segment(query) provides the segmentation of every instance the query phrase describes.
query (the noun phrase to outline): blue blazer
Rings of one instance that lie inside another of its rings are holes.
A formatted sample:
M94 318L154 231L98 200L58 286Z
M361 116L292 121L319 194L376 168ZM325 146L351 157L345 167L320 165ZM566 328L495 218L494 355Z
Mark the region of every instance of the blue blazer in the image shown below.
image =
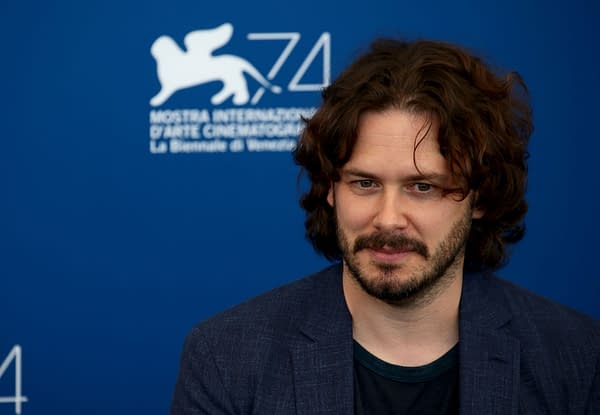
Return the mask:
M197 414L217 415L226 414L305 415L354 413L352 321L342 293L341 266L337 265L311 276L274 290L224 312L196 326L187 338L182 356L179 376L170 415ZM487 273L465 274L460 309L459 349L460 415L552 414L600 415L600 322L539 297Z

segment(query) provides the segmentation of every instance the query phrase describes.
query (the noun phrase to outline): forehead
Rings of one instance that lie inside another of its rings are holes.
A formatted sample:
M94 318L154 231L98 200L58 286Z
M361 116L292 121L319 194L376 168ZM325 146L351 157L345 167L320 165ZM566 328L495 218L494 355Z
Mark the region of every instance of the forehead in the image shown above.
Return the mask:
M391 109L381 112L365 112L360 119L357 139L349 161L344 167L353 167L366 169L389 170L410 170L413 174L416 170L415 161L420 170L428 172L447 173L446 161L439 151L438 137L438 124L435 117L420 113L416 113L397 109Z

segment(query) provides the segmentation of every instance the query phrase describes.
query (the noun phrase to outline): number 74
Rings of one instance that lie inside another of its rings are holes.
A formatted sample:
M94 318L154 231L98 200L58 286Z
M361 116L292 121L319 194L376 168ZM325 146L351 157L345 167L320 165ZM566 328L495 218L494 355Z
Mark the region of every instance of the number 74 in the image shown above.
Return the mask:
M331 35L327 32L323 32L305 58L288 85L289 91L319 91L324 87L328 86L330 82L331 70ZM283 33L249 33L246 37L250 40L288 40L287 44L274 64L267 75L267 79L272 80L277 74L290 55L297 44L300 40L301 36L299 32L287 32ZM300 81L315 59L320 51L322 51L322 82L317 84L301 84ZM251 103L255 105L265 92L265 87L260 87L251 99Z

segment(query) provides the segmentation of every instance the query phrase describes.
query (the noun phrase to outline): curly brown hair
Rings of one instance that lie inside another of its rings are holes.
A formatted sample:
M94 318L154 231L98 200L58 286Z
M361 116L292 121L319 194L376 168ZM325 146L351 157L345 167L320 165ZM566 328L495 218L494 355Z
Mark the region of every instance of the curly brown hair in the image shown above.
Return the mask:
M433 115L439 122L438 139L441 153L447 161L451 172L461 187L459 193L465 197L472 190L476 196L475 206L485 212L482 218L474 219L466 248L465 265L466 269L497 269L508 261L507 245L521 240L525 229L523 221L528 206L524 198L527 175L527 144L533 128L527 88L521 77L515 72L497 75L478 57L455 45L441 42L423 40L411 42L382 38L372 43L370 49L353 63L322 93L323 104L307 121L294 154L296 162L308 176L311 186L299 203L306 212L306 235L316 251L331 260L340 258L334 210L326 201L331 184L339 180L339 170L350 158L356 141L360 115L367 111L382 111L392 108Z

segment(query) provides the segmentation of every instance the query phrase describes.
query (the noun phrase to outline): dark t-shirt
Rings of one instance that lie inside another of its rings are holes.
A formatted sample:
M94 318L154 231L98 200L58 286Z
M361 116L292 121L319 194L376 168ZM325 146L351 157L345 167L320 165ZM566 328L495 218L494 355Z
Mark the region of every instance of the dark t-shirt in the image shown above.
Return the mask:
M378 358L370 353L359 344L354 342L355 415L400 415L404 414L417 415L433 414L438 415L458 415L458 344L443 356L431 363L420 367L406 367L390 364Z

